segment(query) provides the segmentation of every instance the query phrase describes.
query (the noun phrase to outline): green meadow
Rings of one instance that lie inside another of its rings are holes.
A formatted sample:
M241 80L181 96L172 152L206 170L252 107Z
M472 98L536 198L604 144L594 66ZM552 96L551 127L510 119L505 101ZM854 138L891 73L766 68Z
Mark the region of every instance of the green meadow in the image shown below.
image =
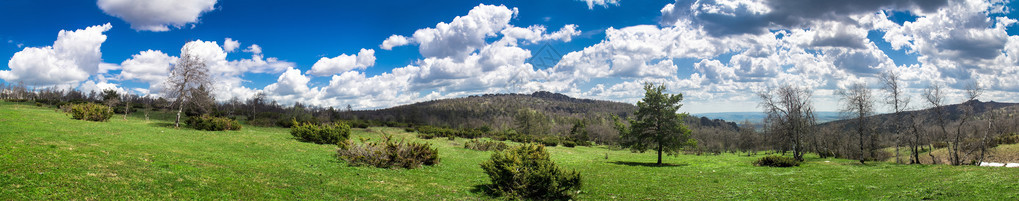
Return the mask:
M240 131L211 132L172 128L169 114L153 113L148 121L140 112L124 118L116 115L107 122L92 122L76 120L52 107L43 107L22 103L0 102L0 200L181 199L225 199L229 200L272 199L349 200L473 200L502 199L484 193L488 178L479 165L492 153L463 149L464 139L419 139L399 128L354 129L351 136L354 141L379 139L383 135L391 135L398 139L427 142L438 148L441 161L438 165L412 169L383 169L368 167L351 167L335 157L336 146L298 142L292 138L287 129L246 126ZM885 162L872 162L863 166L851 160L820 158L808 155L804 165L788 168L756 167L750 163L763 155L750 156L730 154L669 156L664 159L668 166L653 166L657 156L652 153L637 153L600 146L568 148L559 146L549 148L553 160L562 168L580 171L584 185L575 200L876 200L1019 200L1019 168L1001 168L936 165L903 165Z

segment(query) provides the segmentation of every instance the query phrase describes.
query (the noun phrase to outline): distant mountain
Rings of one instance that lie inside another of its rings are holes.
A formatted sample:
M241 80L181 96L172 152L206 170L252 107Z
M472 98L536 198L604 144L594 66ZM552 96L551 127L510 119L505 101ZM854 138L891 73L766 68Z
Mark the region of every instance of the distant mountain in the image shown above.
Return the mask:
M989 111L1007 108L1019 109L1019 103L1004 103L991 101L987 102L982 102L978 100L974 100L969 102L944 106L948 123L960 120L963 113L962 106L968 103L972 107L975 116L980 116ZM925 109L905 112L904 116L914 115L925 120L928 124L932 124L936 120L933 108L927 108ZM882 122L882 128L878 131L888 131L893 130L892 127L893 124L894 114L882 114L870 116L871 120L877 122ZM837 121L832 121L818 126L846 125L842 129L851 129L856 127L851 120L841 120Z
M695 116L699 116L714 119L719 119L732 122L740 123L747 120L755 124L760 124L766 116L768 115L762 112L723 112L719 113L706 113L694 114ZM814 112L817 118L819 123L834 121L838 120L842 118L839 112Z

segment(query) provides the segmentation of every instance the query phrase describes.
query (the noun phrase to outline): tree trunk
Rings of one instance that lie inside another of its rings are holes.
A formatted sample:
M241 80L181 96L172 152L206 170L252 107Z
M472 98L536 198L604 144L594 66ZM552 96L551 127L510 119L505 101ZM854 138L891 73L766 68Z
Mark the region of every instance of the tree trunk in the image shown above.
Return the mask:
M186 98L181 98L181 100L179 104L179 108L176 116L175 123L175 128L179 128L179 122L183 108Z
M663 147L662 145L659 145L658 150L658 156L657 165L661 166L662 165L662 161Z

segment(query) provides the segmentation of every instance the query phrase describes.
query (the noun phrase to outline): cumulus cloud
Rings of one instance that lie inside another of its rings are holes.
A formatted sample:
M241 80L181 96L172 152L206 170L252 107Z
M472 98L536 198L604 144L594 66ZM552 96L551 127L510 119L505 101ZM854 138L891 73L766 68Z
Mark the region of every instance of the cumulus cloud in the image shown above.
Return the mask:
M233 52L236 48L240 47L240 42L232 39L230 38L226 38L224 42L224 43L223 47L226 52Z
M673 4L666 5L661 11L662 15L661 24L670 26L678 24L689 23L703 28L713 35L718 36L746 34L762 34L768 32L768 28L778 28L785 29L805 27L819 21L852 21L849 16L876 12L882 10L902 10L920 12L933 12L946 5L948 0L873 0L851 1L788 1L784 0L766 1L731 0L706 0L702 1L678 1Z
M404 36L396 35L392 35L383 41L383 42L379 47L382 49L386 50L390 50L394 47L403 46L408 44L411 42L410 39Z
M158 50L146 50L134 55L120 64L122 68L120 75L122 79L140 81L149 83L151 85L158 85L164 81L169 74L170 66L176 63L177 57L170 56Z
M98 0L97 5L104 12L109 15L120 18L129 23L132 29L138 30L159 32L164 31L168 31L170 26L178 28L190 23L194 23L198 22L199 18L203 13L214 10L217 0L147 0L143 1L127 0Z
M414 32L412 42L418 44L421 55L428 57L449 57L459 59L463 59L471 53L483 47L486 43L485 39L494 36L508 26L510 20L516 16L518 12L517 8L510 9L502 5L498 6L481 4L470 10L467 15L455 17L450 23L440 22L434 27L421 29ZM392 46L386 45L384 40L383 48L397 46L401 42L398 36L391 36L388 40Z
M107 38L104 33L113 27L108 23L103 25L98 25L72 31L62 30L58 33L57 39L52 46L38 47L28 47L14 54L8 62L8 66L11 70L0 71L0 78L10 82L22 82L29 85L40 85L45 86L63 84L76 84L87 79L99 71L102 54L100 48Z
M607 8L611 5L614 5L618 6L620 0L577 0L580 1L586 2L586 3L589 8L590 9L594 9L595 5L600 6Z
M351 55L342 54L333 58L329 58L323 57L314 64L308 73L313 75L324 76L342 73L350 70L359 69L363 70L374 65L375 62L374 49L361 49L357 54Z
M290 95L302 95L310 90L307 84L311 79L303 75L300 70L290 67L278 78L276 83L271 84L265 87L265 91L273 93L275 95L279 95L283 96Z

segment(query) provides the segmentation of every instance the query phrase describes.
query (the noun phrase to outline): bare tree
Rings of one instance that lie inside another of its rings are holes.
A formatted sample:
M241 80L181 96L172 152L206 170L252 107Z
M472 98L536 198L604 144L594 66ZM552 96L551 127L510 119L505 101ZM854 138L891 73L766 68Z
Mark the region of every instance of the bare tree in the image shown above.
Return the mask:
M942 86L936 84L932 84L924 90L923 96L926 101L932 108L933 116L941 130L943 135L947 135L947 114L944 107L944 96ZM937 160L933 154L933 145L930 144L931 148L928 154L932 160L932 164L937 164ZM932 134L929 138L931 144L939 140L940 136Z
M170 70L170 75L165 83L169 97L174 97L178 108L177 115L174 123L175 127L179 127L180 117L186 102L190 101L192 89L204 85L211 85L209 70L203 60L190 51L192 47L187 43L181 51L181 55L176 65L172 66Z
M890 121L894 128L895 148L895 157L897 163L901 163L899 155L903 134L901 124L905 122L904 115L904 111L906 111L910 102L910 98L904 94L899 75L893 71L889 71L879 76L883 84L884 84L883 89L887 91L886 104L892 106L894 114L894 120ZM910 156L910 163L918 163L919 159L917 154L918 150L918 140L909 143L911 153ZM918 139L920 134L916 133L914 137Z
M953 138L953 143L949 144L950 148L952 165L962 165L962 160L959 154L962 140L963 136L966 135L963 128L965 127L968 121L974 114L973 102L981 95L982 91L981 87L976 83L972 83L967 85L966 90L967 100L960 106L960 110L962 110L962 114L959 125L958 124L956 132Z
M816 121L813 114L813 107L810 101L811 95L811 91L787 85L786 85L779 88L776 92L776 94L772 94L767 91L758 92L758 96L762 99L761 107L767 112L768 118L765 122L772 122L772 126L768 127L785 139L783 140L790 144L795 159L802 161L804 149L803 144L803 137L810 132Z
M858 83L851 85L848 89L840 90L838 93L841 97L844 104L842 110L842 112L855 118L855 126L859 141L859 162L864 165L866 159L865 154L869 152L872 159L876 158L874 150L876 149L876 137L873 136L873 124L869 118L874 112L874 107L871 89L867 87L865 83ZM869 150L864 151L866 147L864 141L869 138L870 140Z

